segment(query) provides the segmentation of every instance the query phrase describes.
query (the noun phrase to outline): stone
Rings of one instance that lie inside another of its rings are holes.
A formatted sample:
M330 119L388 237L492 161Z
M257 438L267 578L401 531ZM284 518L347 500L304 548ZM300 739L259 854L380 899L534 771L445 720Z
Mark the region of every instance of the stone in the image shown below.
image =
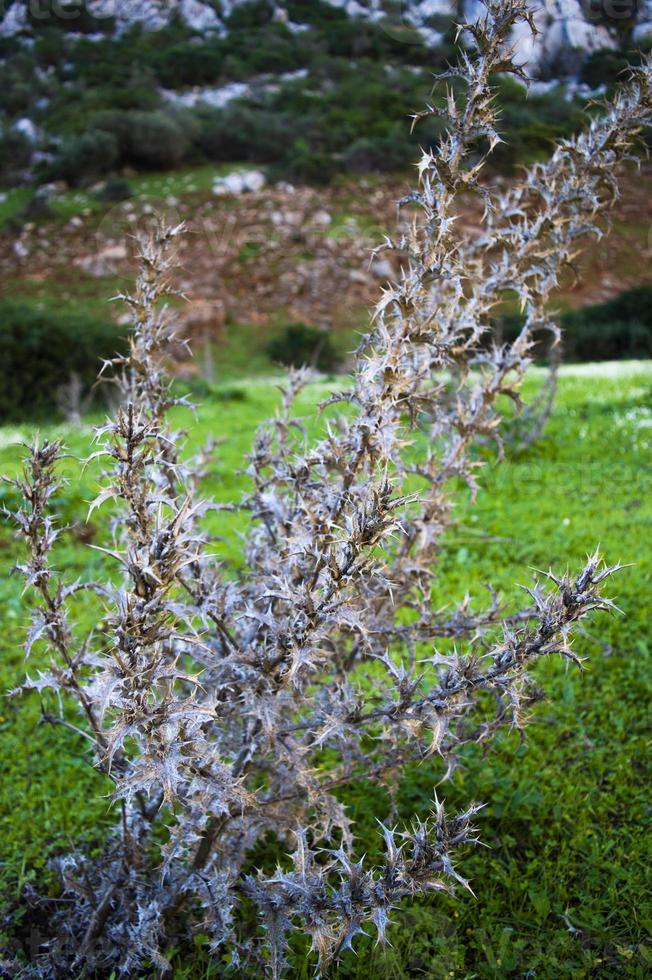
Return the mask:
M13 123L12 129L25 137L31 144L35 144L38 140L38 131L36 126L32 120L27 117L24 117L17 120Z
M73 264L92 277L99 278L115 274L121 263L127 259L129 252L124 244L113 244L105 247L95 254L81 256L75 259Z
M328 227L332 222L332 217L327 211L323 210L317 210L312 217L313 223L320 226L324 227Z
M260 171L235 171L222 177L216 179L213 185L213 193L217 196L231 195L236 196L245 193L260 191L266 185L266 179L264 174Z

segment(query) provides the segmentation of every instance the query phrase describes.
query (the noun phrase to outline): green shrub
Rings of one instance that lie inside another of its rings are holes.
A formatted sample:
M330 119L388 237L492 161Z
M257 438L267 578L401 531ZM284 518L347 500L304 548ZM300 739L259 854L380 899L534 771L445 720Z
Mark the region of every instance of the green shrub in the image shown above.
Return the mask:
M33 87L21 72L8 70L0 68L0 107L10 117L16 117L22 114L29 114L31 108L33 95Z
M270 341L265 350L272 361L288 366L298 367L308 365L328 374L336 369L340 359L335 349L330 335L321 329L301 323L294 323L288 325Z
M643 286L625 291L610 301L565 312L560 319L563 336L564 359L570 361L596 361L626 359L652 358L652 286ZM498 324L499 333L503 341L512 342L519 332L523 324L523 317L517 313L508 313L500 318ZM543 355L547 345L546 339L542 338L539 349L535 350L535 356Z
M163 169L174 167L184 158L190 144L185 128L170 115L160 111L151 113L139 112L129 113L129 159L136 165L148 168Z
M0 182L5 185L14 183L22 170L28 166L32 155L32 148L28 139L21 133L15 130L7 130L0 138Z
M251 1L235 7L226 20L229 31L257 28L271 23L274 13L274 7L270 0L249 0Z
M372 138L368 137L356 140L345 152L342 157L342 165L345 170L355 172L379 172L395 170L399 170L408 166L414 161L414 148L398 132L395 136Z
M115 176L108 179L101 189L97 192L97 198L104 203L117 203L128 200L132 197L132 191L127 181L119 177Z
M50 167L50 176L54 179L62 179L73 185L95 178L111 171L119 160L119 149L117 141L113 135L101 130L90 130L81 136L73 138L63 145Z
M165 87L174 89L184 86L201 85L217 81L222 71L223 56L220 40L215 40L199 45L190 41L164 48L152 57L152 66L158 80Z
M652 286L643 286L622 293L608 302L565 313L562 318L564 334L564 346L568 359L586 361L652 357Z
M79 378L85 395L90 391L101 365L101 359L111 357L125 346L120 329L116 326L81 313L51 312L26 303L9 300L0 300L0 419L17 419L49 412L56 407L59 389L75 375Z
M319 184L326 184L331 180L337 171L336 165L332 155L318 149L314 149L307 140L301 138L294 141L284 161L283 169L287 177L300 183Z
M203 111L198 113L199 127L197 142L200 150L209 160L218 162L249 161L264 164L275 163L284 159L288 151L288 145L299 131L298 121L283 113L270 111L260 108L235 103L222 111Z
M529 95L525 87L507 78L499 78L497 82L498 96L501 107L498 129L505 141L496 148L494 156L499 169L510 170L523 163L527 164L548 156L555 141L561 138L570 138L586 124L586 115L581 105L576 101L569 101L565 99L561 88L540 95Z
M580 80L592 88L597 88L602 85L610 87L622 80L623 74L631 64L631 60L625 52L608 49L600 49L591 53L584 62L580 74Z
M194 120L190 114L175 114L158 111L151 112L133 111L122 112L116 110L97 113L92 120L91 125L94 131L110 134L115 141L118 149L118 157L121 164L130 164L147 169L163 169L172 168L181 162L189 150L194 129Z

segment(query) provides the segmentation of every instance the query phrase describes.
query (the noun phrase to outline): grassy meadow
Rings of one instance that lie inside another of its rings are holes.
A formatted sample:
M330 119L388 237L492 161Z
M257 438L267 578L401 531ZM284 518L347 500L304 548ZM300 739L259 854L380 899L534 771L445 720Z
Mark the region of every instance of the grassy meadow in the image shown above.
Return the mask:
M652 973L651 769L652 635L649 624L652 605L652 361L565 367L554 414L542 439L526 451L511 449L500 467L488 457L477 504L460 503L459 525L448 534L441 558L437 606L470 594L482 603L487 581L516 603L534 568L579 568L586 553L599 543L609 562L635 562L612 579L611 592L623 614L591 618L575 649L589 658L582 674L559 660L538 664L537 679L551 696L538 710L525 743L507 732L487 755L472 746L450 781L436 789L452 810L474 798L487 804L477 820L486 846L465 854L459 866L476 893L421 900L394 913L393 947L384 952L365 940L332 971L333 978L530 978L649 977ZM98 848L113 819L105 780L88 765L83 739L41 723L38 697L33 695L0 701L0 949L12 930L28 945L35 928L19 898L28 884L56 895L57 883L48 860L75 847ZM185 418L191 448L214 436L223 440L205 488L221 500L237 500L248 482L238 471L258 422L272 412L279 397L273 379L259 378L213 388L194 420ZM82 520L58 551L59 566L69 578L93 576L104 559L85 544L103 542L105 516L95 511L91 525L83 524L88 502L96 495L96 471L70 459L64 464L69 481L55 504L61 523ZM25 671L21 648L28 616L20 578L10 572L21 551L7 526L0 527L0 689L15 688ZM363 782L343 795L358 826L360 856L377 848L377 818L387 816L386 792ZM427 806L443 769L436 759L410 770L397 793L398 819ZM169 950L177 978L224 977L225 964L208 956L207 937L198 934L191 949ZM0 473L14 475L20 466L21 442L32 438L32 426L0 427ZM89 453L94 418L77 427L41 425L42 436L62 438L74 457ZM242 519L222 515L214 529L216 553L237 564ZM306 415L336 383L323 381L309 389L299 408ZM291 976L307 980L314 972L298 941ZM35 651L27 667L32 674L43 664L44 652ZM543 378L535 369L525 391L531 395ZM11 504L12 489L4 486L0 503ZM309 428L315 433L321 423L313 415Z

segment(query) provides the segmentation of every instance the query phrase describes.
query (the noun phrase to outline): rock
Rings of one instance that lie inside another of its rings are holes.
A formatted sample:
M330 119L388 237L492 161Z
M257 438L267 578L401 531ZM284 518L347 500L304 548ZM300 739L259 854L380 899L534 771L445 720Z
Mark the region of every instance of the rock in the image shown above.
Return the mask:
M38 131L36 126L32 120L27 117L24 117L17 120L13 123L12 129L22 135L33 145L38 142Z
M190 27L199 32L215 30L219 29L221 25L217 14L212 5L196 0L180 0L179 7L179 14L181 19Z
M41 186L40 190L48 197L55 197L68 191L68 184L64 180L59 180Z
M313 223L320 226L324 227L328 227L332 222L332 217L327 211L323 210L317 210L312 217Z
M245 173L244 178L245 190L252 192L259 192L266 184L266 178L263 172L259 171L249 171Z
M271 215L271 221L274 226L277 227L287 226L293 228L299 227L303 221L303 216L301 212L295 211L274 211Z
M0 36L10 37L24 30L28 27L28 9L26 4L14 3L5 14L0 24Z
M196 87L188 91L177 92L173 90L161 89L161 94L168 102L188 108L192 108L200 104L208 105L213 108L222 108L235 99L244 97L250 93L251 85L241 82L231 82L221 86L214 86Z
M115 274L122 262L128 258L128 251L125 245L115 244L106 247L95 254L77 257L73 262L75 266L81 269L90 276L99 278Z
M213 187L213 193L217 196L231 195L236 196L244 193L260 191L266 185L266 179L264 174L260 171L235 171L215 180Z

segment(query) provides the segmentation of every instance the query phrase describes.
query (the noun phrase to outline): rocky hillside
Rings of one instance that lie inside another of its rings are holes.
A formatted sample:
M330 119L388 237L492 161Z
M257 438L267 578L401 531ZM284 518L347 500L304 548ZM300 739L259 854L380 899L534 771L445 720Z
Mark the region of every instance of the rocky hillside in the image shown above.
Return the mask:
M571 74L578 66L578 56L600 49L619 47L625 40L637 42L652 34L652 0L531 0L540 34L533 40L527 29L519 30L515 43L522 49L522 58L533 74L545 76ZM83 30L89 35L88 18L93 19L95 32L99 37L108 32L122 32L134 23L140 23L150 30L159 30L176 17L197 32L225 34L232 12L253 0L88 0L83 8L86 27L82 26L82 7L77 4L60 3L57 8L66 30L73 33ZM478 0L320 0L345 11L348 16L378 22L386 31L409 40L409 28L416 28L429 46L438 46L452 19L477 17L481 6ZM9 0L0 27L0 36L11 36L31 30L48 15L34 13L27 0ZM297 31L304 29L300 18L293 19L297 9L308 7L314 0L261 0L273 9L274 17Z
M181 311L186 335L219 338L229 323L254 325L264 338L279 317L287 322L300 321L352 334L367 323L367 312L377 299L379 287L398 273L388 256L370 261L370 254L387 230L398 233L396 203L409 187L408 182L390 177L372 180L364 178L318 189L288 185L262 186L237 196L223 193L224 178L212 189L200 190L195 176L162 178L155 191L94 212L86 209L66 221L52 219L26 223L19 232L0 236L0 295L15 295L56 305L92 302L106 316L119 307L107 306L107 297L124 288L133 276L133 235L147 230L153 211L165 214L172 224L185 219L190 229L183 242L181 287L193 302ZM568 270L555 301L561 309L606 301L626 289L648 282L652 242L652 166L644 164L641 171L627 170L623 173L621 198L615 210L610 234L588 248L576 270ZM480 217L478 203L470 199L459 226L469 236L476 235Z

